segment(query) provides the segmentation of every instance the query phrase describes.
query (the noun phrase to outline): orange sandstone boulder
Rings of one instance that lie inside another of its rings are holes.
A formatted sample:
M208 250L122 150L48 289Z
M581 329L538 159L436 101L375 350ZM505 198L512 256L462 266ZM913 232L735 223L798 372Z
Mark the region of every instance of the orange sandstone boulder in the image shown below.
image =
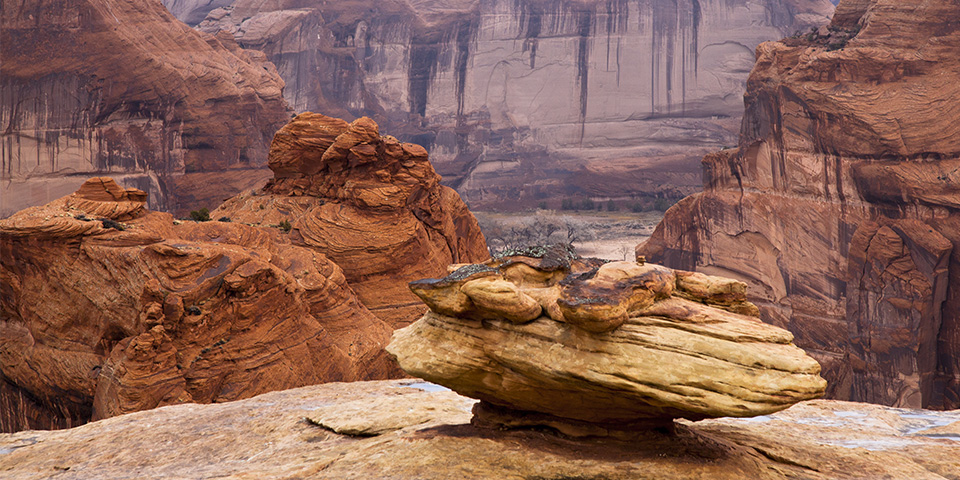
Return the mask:
M170 215L144 209L145 193L120 187L108 177L88 180L76 193L43 206L28 209L0 222L0 430L5 431L63 427L129 412L185 402L209 403L236 400L270 391L325 382L389 378L400 373L382 352L392 330L359 302L340 268L317 250L293 245L281 231L228 222L178 222Z
M476 220L455 191L442 185L423 148L380 135L378 125L365 116L351 123L309 112L298 116L276 134L270 151L269 164L275 176L263 189L245 192L228 200L210 215L216 218L226 216L235 221L258 225L278 226L288 230L291 242L322 253L338 264L363 304L393 327L405 326L426 311L407 287L407 282L421 278L442 276L449 264L483 261L489 257L485 241Z

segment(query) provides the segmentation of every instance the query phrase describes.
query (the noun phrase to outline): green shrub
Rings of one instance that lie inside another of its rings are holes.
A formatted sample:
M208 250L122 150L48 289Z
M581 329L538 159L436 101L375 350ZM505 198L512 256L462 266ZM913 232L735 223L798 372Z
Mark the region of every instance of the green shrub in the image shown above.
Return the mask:
M205 222L210 220L209 211L206 207L200 209L195 211L191 211L189 215L192 220L199 222Z
M676 202L672 200L665 198L657 198L654 203L654 209L656 210L665 212L667 210Z
M279 228L285 232L285 233L289 233L291 231L292 227L291 223L287 220L284 220L279 223Z

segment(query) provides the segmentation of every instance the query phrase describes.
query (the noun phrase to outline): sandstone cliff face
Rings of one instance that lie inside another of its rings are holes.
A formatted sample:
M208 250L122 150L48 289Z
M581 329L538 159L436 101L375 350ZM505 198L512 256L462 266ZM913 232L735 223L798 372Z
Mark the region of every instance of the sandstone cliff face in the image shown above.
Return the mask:
M0 216L7 216L25 207L42 204L74 191L77 179L108 172L126 185L149 192L151 208L183 212L205 206L212 208L228 196L265 180L270 175L263 167L270 139L290 116L282 96L283 82L261 53L241 50L229 36L215 37L190 30L156 2L144 0L25 1L3 0L0 76L0 136Z
M637 251L670 266L730 276L746 282L765 319L794 331L798 343L821 362L833 398L915 407L960 408L960 205L957 201L960 142L960 86L957 82L960 33L954 20L960 11L955 2L933 1L920 4L880 0L840 1L831 27L809 37L762 44L749 82L739 148L709 155L703 160L705 193L686 199L669 211L651 240Z
M288 233L227 222L178 223L168 214L145 210L145 192L121 188L110 178L90 179L78 192L41 207L28 208L0 223L0 431L65 427L124 413L184 402L208 403L235 400L270 391L323 382L385 378L399 373L382 350L392 331L359 302L339 267L317 251L291 244Z
M424 149L418 145L398 142L394 137L380 135L378 125L365 116L349 124L342 120L308 112L296 117L276 134L270 150L269 163L275 177L262 189L249 191L227 200L210 215L214 218L228 217L236 221L259 225L285 225L294 244L307 247L328 257L343 269L346 278L364 305L393 327L405 326L421 315L425 309L407 287L407 282L424 277L442 276L449 264L486 260L489 253L478 223L455 191L441 185Z
M683 480L694 478L771 480L776 479L838 480L871 478L955 480L960 469L960 414L904 410L838 401L809 401L777 414L749 419L719 419L681 425L675 434L653 433L626 443L607 439L570 439L545 429L506 431L469 426L471 400L449 392L436 391L437 385L400 381L318 385L262 395L251 399L215 405L179 405L113 418L68 430L0 435L0 469L7 480L31 480L40 478L85 479L127 479L133 471L141 479L195 478L260 479L482 479L514 478L556 480L575 478L622 480L644 478Z
M347 116L369 115L403 139L427 146L439 173L474 206L532 206L544 198L583 194L612 196L689 194L699 189L697 161L708 148L734 144L744 82L759 42L792 34L795 30L825 23L833 8L827 0L763 1L722 0L717 2L646 0L591 1L555 0L348 1L311 5L293 1L238 0L229 7L215 9L198 28L208 32L230 32L242 46L264 51L286 81L285 97L297 111L312 110ZM172 9L180 3L167 0Z

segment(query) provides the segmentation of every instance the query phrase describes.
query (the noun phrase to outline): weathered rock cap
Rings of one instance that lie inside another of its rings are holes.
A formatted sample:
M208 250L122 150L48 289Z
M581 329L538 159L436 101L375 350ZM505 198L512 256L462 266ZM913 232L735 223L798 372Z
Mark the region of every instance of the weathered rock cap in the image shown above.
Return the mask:
M484 264L462 266L446 278L411 282L411 288L431 310L416 323L395 332L387 350L407 373L448 387L466 396L482 400L482 407L475 410L477 423L509 426L544 424L568 433L593 435L671 423L676 417L694 420L723 416L746 417L774 413L796 403L822 396L826 387L818 363L792 344L793 335L745 313L756 313L756 307L746 301L741 282L637 262L612 262L575 274L570 266L580 260L574 253L564 265L538 268L535 261L493 259ZM525 269L510 269L520 263Z
M381 136L376 122L367 117L361 117L351 123L317 113L305 112L298 115L276 133L271 146L268 163L275 175L262 190L268 193L290 196L311 196L358 206L366 209L391 211L404 208L416 200L417 194L433 189L439 184L440 178L429 163L427 151L419 145L400 142L392 136Z
M42 206L32 207L24 210L17 215L0 221L0 236L22 237L26 236L47 237L71 237L123 230L123 222L139 218L149 213L146 207L147 193L135 188L123 188L111 177L94 177L85 181L76 192Z

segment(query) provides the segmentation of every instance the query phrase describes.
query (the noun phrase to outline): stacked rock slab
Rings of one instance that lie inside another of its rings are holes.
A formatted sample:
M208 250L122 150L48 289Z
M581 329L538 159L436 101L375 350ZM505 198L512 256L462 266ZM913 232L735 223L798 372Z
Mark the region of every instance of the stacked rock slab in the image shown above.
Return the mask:
M405 286L413 279L441 275L450 263L480 261L490 258L485 241L476 220L455 191L441 185L424 149L418 145L398 142L394 137L380 135L377 124L365 116L349 124L342 120L308 112L298 116L275 134L268 162L275 176L263 189L246 192L228 200L211 214L215 219L223 216L250 224L288 226L293 243L321 252L342 267L349 283L366 306L392 326L405 326L423 313L423 307Z
M387 350L407 373L449 387L460 394L482 400L474 410L476 423L491 423L503 426L548 425L570 435L624 435L633 430L670 425L675 417L696 420L724 416L745 417L767 414L822 395L826 386L818 363L793 344L790 332L758 321L756 307L745 301L745 283L637 262L605 262L578 258L567 246L518 250L483 264L461 266L445 278L412 282L410 287L431 309L417 322L395 333Z
M793 331L799 344L822 364L832 398L914 408L960 408L960 252L960 86L960 25L960 4L948 1L843 0L830 26L808 35L761 45L748 85L739 147L712 154L704 158L704 194L688 198L669 211L649 242L637 249L639 254L672 267L730 276L748 283L750 298L759 306L765 320Z
M176 222L171 215L145 210L146 193L120 187L109 177L89 179L77 192L43 206L23 210L0 224L0 431L65 427L124 413L184 402L209 403L235 400L270 391L326 382L389 378L400 373L382 351L391 330L359 302L338 266L316 251L292 245L284 232L225 222Z

